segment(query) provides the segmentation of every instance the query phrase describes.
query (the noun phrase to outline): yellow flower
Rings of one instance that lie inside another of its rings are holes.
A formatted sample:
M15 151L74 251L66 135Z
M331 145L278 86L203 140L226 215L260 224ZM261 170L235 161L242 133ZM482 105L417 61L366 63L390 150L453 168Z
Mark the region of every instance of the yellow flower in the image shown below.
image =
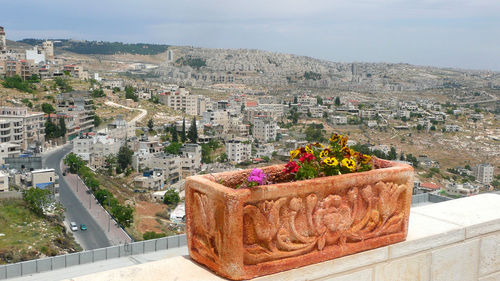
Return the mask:
M317 142L313 144L313 146L321 148L323 148L325 147L321 144Z
M341 166L348 168L350 171L354 171L356 168L356 162L353 160L349 158L344 158L341 162Z
M348 138L347 136L341 136L339 143L340 146L342 147L346 147Z
M313 154L314 152L311 147L312 146L308 145L305 147L305 151L308 153L309 153Z
M323 160L324 163L330 166L337 166L338 164L338 160L336 158L332 157L328 157Z
M332 143L334 143L337 142L342 136L343 135L339 135L335 133L336 134L333 134L331 138L328 140Z
M292 160L300 154L300 150L298 149L290 151L290 155L291 159Z
M370 161L371 160L371 156L363 154L362 153L361 159L361 163L364 164L368 164Z
M320 157L321 158L323 158L328 156L329 155L329 151L330 150L326 149L322 151L321 150Z

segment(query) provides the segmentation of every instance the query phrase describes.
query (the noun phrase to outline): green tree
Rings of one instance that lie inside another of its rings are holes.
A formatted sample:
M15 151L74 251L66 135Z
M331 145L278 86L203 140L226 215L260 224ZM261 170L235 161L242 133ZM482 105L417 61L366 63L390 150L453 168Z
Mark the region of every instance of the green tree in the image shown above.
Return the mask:
M178 139L178 135L177 130L174 124L171 128L171 134L172 142L174 142L174 143L179 141Z
M164 195L163 203L169 205L173 205L173 206L177 205L180 201L180 197L178 192L175 189L171 188L172 189L168 189Z
M294 96L293 104L294 102L294 104L298 104L298 97L296 96Z
M42 111L47 114L51 114L56 112L54 108L51 104L47 103L43 103L41 106Z
M85 161L80 157L74 153L71 152L65 157L63 161L65 165L69 167L71 173L77 173L80 169L81 167L85 166Z
M340 106L341 105L340 98L338 97L336 97L334 102L335 104L335 106Z
M95 98L105 97L105 95L103 89L99 88L98 89L94 89L92 92L92 97Z
M117 162L121 168L123 170L127 168L132 162L132 159L133 151L129 149L126 143L121 146L117 155Z
M164 152L166 153L175 155L180 154L180 150L182 146L182 144L178 142L173 142L168 146L164 147Z
M59 129L57 125L53 123L50 117L48 117L45 123L45 132L46 138L51 139L57 138L59 135Z
M59 122L58 133L60 137L65 137L65 136L67 132L67 130L64 117L60 117L59 120Z
M316 96L317 103L318 105L322 105L323 103L323 101L322 97L318 95L319 96Z
M391 160L396 160L397 158L397 153L395 147L392 147L392 145L388 155L388 159Z
M183 118L182 128L181 135L181 139L182 143L185 143L186 141L186 133L185 118Z
M152 119L149 119L147 125L150 132L153 131L154 125L154 123Z
M44 216L44 210L52 203L51 194L50 190L47 189L31 188L24 191L23 194L23 198L26 202L31 210L35 213L40 216Z
M118 204L117 204L113 206L112 205L111 212L116 219L119 224L126 227L129 227L133 221L133 214L134 210L133 208L129 206L125 206Z
M97 127L95 128L99 127L102 122L102 120L99 116L95 114L94 117L94 127Z
M196 122L196 118L194 116L187 136L189 139L191 143L197 143L198 137Z
M125 89L125 98L127 99L131 99L136 102L138 101L138 96L136 95L134 90L133 87L129 86L126 86Z
M201 162L206 164L211 163L213 162L211 153L212 151L209 145L207 144L203 144L201 145L202 151L202 157Z
M227 153L223 152L222 155L221 153L217 159L217 162L223 163L228 161L228 157Z

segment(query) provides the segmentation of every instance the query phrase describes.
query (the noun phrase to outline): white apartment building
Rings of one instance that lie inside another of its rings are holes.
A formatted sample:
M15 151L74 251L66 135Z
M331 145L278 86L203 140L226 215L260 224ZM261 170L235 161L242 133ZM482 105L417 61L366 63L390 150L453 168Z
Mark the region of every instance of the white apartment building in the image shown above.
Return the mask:
M51 190L52 193L58 193L59 187L59 178L57 174L54 169L38 169L40 170L35 170L30 172L31 176L31 186L34 188L47 189Z
M0 165L6 164L4 159L7 157L18 157L21 153L19 144L17 144L9 142L4 142L6 143L0 143ZM1 128L1 119L0 121L0 126ZM0 133L1 133L1 129L0 128Z
M308 105L313 106L317 105L317 99L315 97L311 97L306 95L302 95L304 96L299 96L297 99L297 103L303 105Z
M338 125L346 125L347 123L347 116L338 115L336 116L332 116L330 119L333 124Z
M216 125L223 125L226 129L229 123L229 113L226 111L206 111L202 113L202 122L205 126L205 124Z
M74 131L72 135L68 135L69 140L76 137L81 133L90 132L94 127L94 118L95 112L92 98L89 92L85 91L75 91L68 93L62 93L57 95L57 109L58 113L63 113L69 116L73 117L75 128L79 128Z
M171 155L163 153L159 153L155 154L150 154L149 157L143 157L143 160L141 164L141 169L150 169L154 168L163 171L164 178L167 183L172 184L179 181L181 176L181 163L182 157L175 155Z
M9 190L9 178L8 174L6 174L1 171L0 172L0 192L5 192Z
M479 187L473 185L469 183L459 184L456 183L446 184L445 190L447 194L457 196L468 196L475 195L479 193Z
M251 142L247 139L230 139L232 140L227 140L225 144L226 146L226 153L228 156L229 161L233 163L240 163L245 161L250 160L252 151L251 148Z
M73 152L89 163L89 166L95 169L102 168L105 164L105 158L110 155L116 155L124 142L113 138L111 136L102 134L96 135L89 135L83 135L73 141Z
M494 171L494 167L490 164L479 164L473 167L472 168L473 174L477 181L484 184L490 184L493 180Z
M265 142L263 143L274 141L276 140L277 130L277 126L276 122L269 118L262 118L260 117L255 119L253 131L253 137L260 142Z
M192 95L184 88L180 88L175 92L168 92L162 93L158 95L160 102L161 103L170 107L176 110L184 112L187 114L196 116L201 114L206 111L207 100L209 103L209 99L203 96L199 95Z
M0 142L11 142L19 144L23 150L32 149L39 149L45 138L45 120L43 112L29 112L26 107L0 107L0 119L7 120L3 123L5 127L7 122L13 122L11 127L13 131L12 140L6 140L7 136L3 139ZM7 128L3 128L5 132L7 131Z
M445 125L445 131L448 132L457 132L461 131L461 130L460 126L453 124L447 124L449 125Z
M182 154L181 163L181 176L183 179L189 176L195 175L197 172L201 170L201 158L202 154L200 145L196 144L187 143L182 146L181 150Z
M164 186L165 181L164 180L164 176L162 172L158 170L154 170L154 171L137 176L134 179L134 187L137 188L141 189L158 190L162 190Z
M273 144L269 143L264 143L266 144L256 144L255 146L256 152L256 156L259 157L267 157L272 158L272 155L274 151L275 153L275 148Z
M376 110L360 110L359 113L359 117L362 118L367 119L371 119L375 118L378 114ZM409 116L408 117L409 119Z

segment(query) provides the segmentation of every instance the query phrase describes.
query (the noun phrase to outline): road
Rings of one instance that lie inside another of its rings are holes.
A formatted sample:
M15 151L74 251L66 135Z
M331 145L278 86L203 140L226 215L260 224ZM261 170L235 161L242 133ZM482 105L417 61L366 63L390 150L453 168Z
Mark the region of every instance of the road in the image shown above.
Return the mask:
M77 198L70 188L62 174L60 163L64 156L72 150L72 144L69 144L58 150L43 156L44 163L45 167L54 168L59 175L59 199L66 210L65 215L67 223L73 221L79 225L83 223L87 225L87 230L83 231L79 230L74 233L76 239L80 244L84 250L94 249L111 246L111 245L104 231L99 226L87 210Z
M127 123L134 125L137 123L135 122L139 122L147 115L148 111L144 109L136 108L132 108L119 104L110 101L106 101L105 104L109 106L117 107L121 107L130 110L137 110L141 112L140 114L136 116L130 121Z

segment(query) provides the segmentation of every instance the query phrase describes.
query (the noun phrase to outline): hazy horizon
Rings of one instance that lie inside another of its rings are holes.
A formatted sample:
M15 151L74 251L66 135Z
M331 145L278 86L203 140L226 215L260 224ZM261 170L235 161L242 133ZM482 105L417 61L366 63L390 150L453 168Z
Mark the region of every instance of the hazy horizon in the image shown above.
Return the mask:
M235 1L218 1L214 4L201 1L168 2L151 0L130 3L116 0L98 2L94 0L74 3L59 0L45 1L26 0L2 3L0 25L5 27L7 38L13 40L28 38L63 38L79 40L163 44L178 46L193 46L207 48L242 49L255 49L306 56L330 61L341 62L406 63L414 65L466 69L500 71L500 39L497 35L500 28L500 2L491 0L459 1L445 0L441 1L427 0L416 2L408 0L368 0L345 3L341 1L318 1L305 3L301 1L254 1L250 3Z

